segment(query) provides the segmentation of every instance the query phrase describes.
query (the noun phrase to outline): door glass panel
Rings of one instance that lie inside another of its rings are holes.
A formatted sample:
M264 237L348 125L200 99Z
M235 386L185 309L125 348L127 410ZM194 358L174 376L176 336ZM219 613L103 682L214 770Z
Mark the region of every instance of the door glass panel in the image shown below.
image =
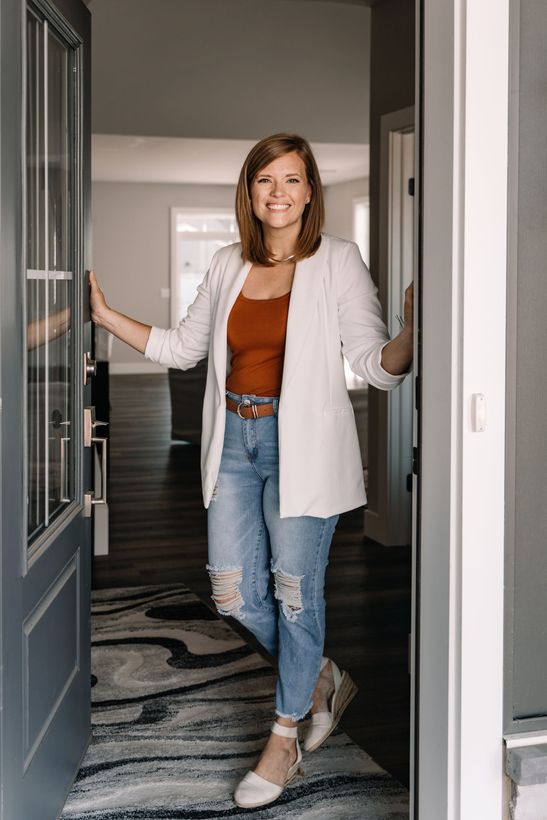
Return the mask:
M73 51L55 33L48 24L29 9L27 21L27 136L26 155L27 183L26 187L27 251L27 415L28 536L31 543L75 497L75 454L72 442L74 395L74 352L72 327L74 254L71 226L74 219L72 199L73 171L72 151L73 137Z
M37 532L44 519L45 500L45 444L42 419L45 402L45 376L43 364L44 345L39 343L45 312L45 278L38 273L45 270L44 167L44 113L43 46L44 40L42 23L29 12L27 20L27 98L26 121L26 211L27 243L26 247L27 277L26 309L27 313L27 457L28 466L27 495L28 530L30 536Z

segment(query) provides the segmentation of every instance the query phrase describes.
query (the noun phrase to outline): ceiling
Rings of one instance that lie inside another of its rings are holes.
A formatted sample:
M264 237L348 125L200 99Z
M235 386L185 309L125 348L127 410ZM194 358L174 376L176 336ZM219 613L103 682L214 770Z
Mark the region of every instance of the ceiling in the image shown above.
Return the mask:
M94 134L92 138L92 179L96 182L156 182L167 183L232 185L236 183L243 160L255 141L239 140L130 136L120 135ZM367 145L312 142L312 148L318 163L323 184L328 185L369 176L369 149Z
M235 185L244 158L256 140L267 134L289 131L305 135L313 145L324 184L329 185L368 176L370 13L359 0L171 0L97 0L91 4L93 29L92 175L94 181Z
M317 143L367 144L369 139L370 10L360 4L315 0L168 0L97 0L92 7L92 133L131 136L234 140L248 140L283 131L298 133Z

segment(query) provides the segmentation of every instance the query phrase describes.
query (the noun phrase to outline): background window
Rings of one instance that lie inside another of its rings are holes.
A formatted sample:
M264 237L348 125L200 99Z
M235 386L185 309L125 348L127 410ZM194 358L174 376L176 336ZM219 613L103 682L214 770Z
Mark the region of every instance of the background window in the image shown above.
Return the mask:
M370 237L369 222L369 197L361 197L353 199L353 238L359 247L361 255L368 268L369 266L370 246L369 235ZM353 373L350 368L348 362L344 358L344 365L347 389L360 389L367 388L367 382L359 376Z
M238 241L239 237L234 211L215 210L208 211L204 210L196 211L178 208L172 208L172 252L171 293L171 326L175 327L186 315L189 306L197 296L197 288L206 273L213 255L219 248Z
M361 198L355 198L353 202L354 234L354 240L358 245L365 264L369 267L370 255L370 248L369 209L369 197L363 197Z

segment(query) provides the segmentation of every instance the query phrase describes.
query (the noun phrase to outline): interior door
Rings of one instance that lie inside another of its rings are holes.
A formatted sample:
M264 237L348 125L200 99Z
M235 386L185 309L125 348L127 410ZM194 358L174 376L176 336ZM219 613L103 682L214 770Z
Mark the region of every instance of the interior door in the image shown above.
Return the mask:
M400 331L398 318L403 316L405 289L415 277L415 215L416 207L414 193L415 161L414 106L381 116L381 147L379 260L380 280L387 310L386 319L390 335L393 339ZM379 396L381 412L376 425L370 432L376 439L376 446L379 456L375 483L364 515L366 535L381 544L389 546L409 545L413 543L412 494L413 486L413 441L414 405L413 397L414 379L409 376L397 390Z
M10 279L9 299L2 301L2 320L12 327L9 337L2 333L2 394L7 416L2 419L2 637L1 816L7 820L52 820L58 816L90 738L90 667L89 600L91 565L91 498L85 493L90 486L91 449L84 449L85 409L91 401L88 371L83 364L91 342L86 271L89 266L90 127L89 116L89 12L80 0L37 1L2 3L3 23L11 27L13 42L2 55L2 76L7 66L19 92L11 101L11 119L2 104L2 143L9 137L13 145L9 214L1 218L15 264L6 274ZM10 158L2 150L2 170Z

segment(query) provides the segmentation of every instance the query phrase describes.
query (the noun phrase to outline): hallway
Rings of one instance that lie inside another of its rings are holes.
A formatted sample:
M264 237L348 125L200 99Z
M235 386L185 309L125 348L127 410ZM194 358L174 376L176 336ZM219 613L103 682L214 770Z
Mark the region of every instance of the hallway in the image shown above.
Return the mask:
M232 801L233 788L246 770L254 764L270 728L275 681L274 670L249 645L181 583L95 591L92 622L92 664L93 738L62 814L63 820L106 820L199 818L205 820L242 814ZM407 816L408 793L338 728L321 750L303 756L303 776L297 776L275 804L252 811L254 817L315 819L326 816L362 820L404 820Z
M206 558L206 512L203 507L199 478L199 447L170 442L170 406L167 375L110 376L110 475L109 496L110 518L110 556L94 559L93 588L183 583L214 611L205 566ZM343 717L342 727L354 741L403 784L408 785L409 707L409 677L407 671L407 639L410 616L410 551L405 548L383 548L361 537L362 508L341 515L333 541L326 583L327 613L326 653L350 673L361 689ZM260 649L250 634L237 622L229 618L229 626L242 634L255 649Z

